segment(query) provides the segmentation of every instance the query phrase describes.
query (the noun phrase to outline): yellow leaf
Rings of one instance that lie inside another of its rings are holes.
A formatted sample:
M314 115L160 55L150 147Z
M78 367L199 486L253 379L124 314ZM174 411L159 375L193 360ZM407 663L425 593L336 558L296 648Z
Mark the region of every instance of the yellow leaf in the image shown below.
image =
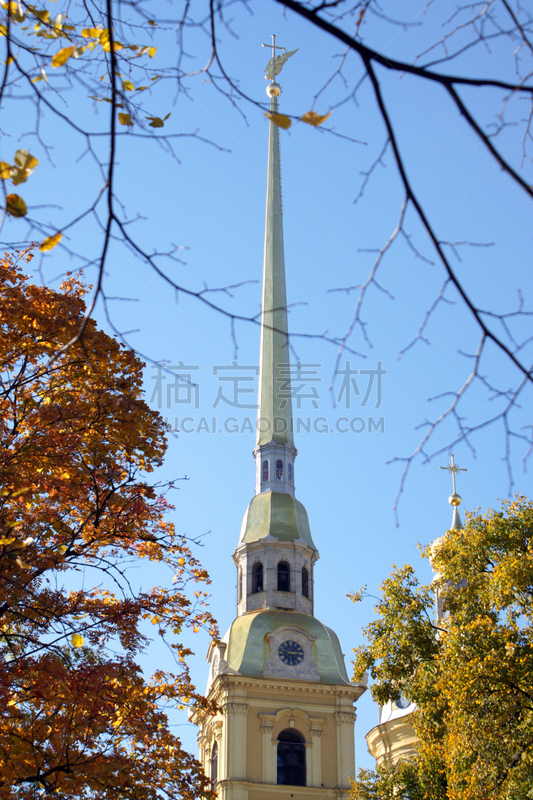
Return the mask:
M6 198L6 209L7 213L14 217L24 217L27 213L27 207L23 199L19 196L15 194L9 194Z
M28 178L32 173L34 169L38 164L38 160L27 151L28 150L20 149L15 153L15 166L12 167L10 171L10 177L12 178L14 185L18 185L27 181Z
M152 59L155 55L157 51L157 48L155 47L151 47L148 51L150 59L151 57Z
M63 48L55 54L52 60L52 67L58 67L64 65L67 61L74 53L76 49L76 45L71 47Z
M118 112L118 116L120 124L127 126L133 126L134 124L131 119L131 117L129 113Z
M39 249L42 253L50 250L54 248L61 241L62 237L62 233L58 232L58 233L50 237L45 238L45 240L39 245Z
M161 118L157 117L146 117L146 119L150 120L149 125L154 128L157 128L164 127L164 122Z
M4 8L9 8L9 12L10 18L16 22L20 22L24 21L25 17L24 13L21 6L18 3L11 0L11 2L2 4Z
M110 52L110 43L107 37L104 41L102 36L100 40L100 44L105 52ZM124 48L124 46L119 42L115 41L113 45L114 52Z
M31 82L37 82L43 79L42 75L39 75L31 80Z
M302 121L315 127L319 125L327 119L331 114L331 112L323 116L313 111L309 111L302 116Z
M9 538L4 538L0 539L0 545L6 545L11 543L15 541L15 537L7 537Z
M12 169L11 165L4 161L0 161L0 179L5 180L9 179L11 176L11 169Z
M122 86L123 90L128 91L134 91L134 86L132 82L128 80L124 80L126 81L123 81Z
M147 21L149 25L154 26L156 26L157 23L154 20L150 19Z
M12 167L10 173L14 185L17 186L22 183L26 182L29 174L25 170L21 170L16 167Z
M39 163L38 159L31 155L28 151L23 149L19 149L15 154L14 160L16 165L20 168L26 170L33 170Z
M36 18L45 23L49 22L50 18L50 14L49 10L45 9L41 11L35 10L33 12Z
M281 114L273 113L275 114L270 114L269 112L265 112L265 115L275 124L283 129L287 129L291 126L292 122L288 116Z
M82 635L80 634L73 634L71 638L71 642L74 647L78 648L82 647L84 643L84 639Z
M94 28L86 28L81 30L81 36L85 38L93 38L98 39L103 34L106 29Z
M3 36L7 36L7 26L3 24L0 24L0 35Z

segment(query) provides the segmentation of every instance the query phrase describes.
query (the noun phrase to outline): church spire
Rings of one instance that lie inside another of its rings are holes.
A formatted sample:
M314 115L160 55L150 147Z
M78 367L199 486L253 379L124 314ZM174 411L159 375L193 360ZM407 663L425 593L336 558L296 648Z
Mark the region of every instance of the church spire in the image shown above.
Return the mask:
M294 496L294 459L296 452L292 440L286 294L284 265L278 128L270 121L262 312L258 434L254 452L257 468L256 492L244 514L239 541L233 557L237 572L237 616L222 639L211 644L208 653L210 668L207 697L217 705L218 714L206 714L198 708L191 717L199 726L200 759L221 800L253 800L259 796L284 800L294 797L348 800L351 776L355 775L354 746L354 703L366 687L349 683L337 635L314 617L314 565L319 556L312 539L305 507ZM276 114L280 88L274 79L291 53L277 47L272 36L272 56L266 70L272 115Z
M290 386L290 366L288 332L283 233L280 163L279 128L271 119L269 136L263 274L258 414L256 446L254 452L256 463L256 494L275 490L294 494L294 459L297 453L293 441L293 425ZM274 79L281 70L286 60L296 52L276 46L274 34L271 45L262 45L272 47L272 56L265 70L267 80L271 81L266 89L271 102L270 117L278 113L278 99L282 91L281 87ZM281 55L276 56L276 50L281 51Z
M273 608L313 614L313 564L319 556L311 535L306 509L295 497L294 462L297 452L293 442L287 315L281 197L279 139L278 126L271 120L269 133L261 331L258 418L256 445L253 452L256 466L255 495L244 514L238 545L233 557L238 569L238 615L260 608ZM288 58L296 52L277 47L272 36L272 56L265 71L269 84L267 92L271 100L271 116L277 113L277 101L282 89L274 80ZM279 587L294 587L286 590Z

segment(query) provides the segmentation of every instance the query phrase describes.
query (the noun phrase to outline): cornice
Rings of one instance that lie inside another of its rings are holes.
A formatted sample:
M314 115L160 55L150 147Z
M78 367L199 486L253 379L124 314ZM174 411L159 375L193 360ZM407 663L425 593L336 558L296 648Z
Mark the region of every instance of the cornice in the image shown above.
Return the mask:
M207 699L220 703L220 698L234 687L242 687L248 689L274 691L282 693L295 693L338 697L347 697L354 703L363 693L366 688L359 685L343 684L324 684L315 682L276 678L257 678L232 674L222 674L215 677Z
M273 795L282 794L286 796L289 788L291 796L303 798L315 797L320 798L328 797L345 798L349 797L350 793L350 788L330 787L292 786L273 784L257 781L250 781L227 779L223 779L217 785L217 787L224 787L227 792L233 785L243 789L256 790L264 787L268 787L268 792Z

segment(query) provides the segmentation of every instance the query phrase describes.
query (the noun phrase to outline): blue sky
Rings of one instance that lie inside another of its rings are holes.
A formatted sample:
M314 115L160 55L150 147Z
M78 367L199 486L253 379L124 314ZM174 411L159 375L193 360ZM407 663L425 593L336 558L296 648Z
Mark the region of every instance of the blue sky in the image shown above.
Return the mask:
M379 279L386 293L371 286L362 311L371 347L356 329L349 345L361 355L342 354L341 367L384 370L380 408L374 388L365 406L360 405L369 376L356 376L361 394L338 400L341 383L335 372L337 347L317 338L293 336L293 350L313 379L297 413L311 429L297 434L296 493L307 509L320 558L315 570L315 615L337 631L349 663L351 648L362 642L361 627L373 617L373 598L354 607L345 595L365 584L373 595L394 564L414 563L425 582L432 576L417 547L444 533L451 520L449 475L439 469L452 453L462 468L458 484L464 509L489 509L509 494L502 425L487 426L471 439L476 453L462 441L428 462L421 456L412 464L399 505L399 527L393 509L405 459L419 446L425 421L437 418L449 401L442 393L457 391L469 374L471 359L479 338L475 325L451 287L431 319L423 340L398 359L417 333L445 278L426 237L410 208L404 225L419 256L400 237L384 258ZM219 381L221 376L255 377L259 348L259 327L238 322L233 340L228 319L170 287L117 241L111 248L106 277L107 295L130 298L110 303L113 324L152 362L189 365L198 387L180 404L167 396L170 374L158 385L156 367L146 364L146 396L180 431L171 435L161 478L187 477L174 497L176 529L194 538L206 534L199 556L212 577L212 607L223 631L235 616L235 569L230 557L238 539L241 517L254 492L253 435L247 421L256 411L216 401L220 387L230 396L232 383ZM150 141L122 137L118 149L117 189L130 219L140 218L130 228L143 247L164 251L177 244L181 261L164 267L179 284L195 290L244 285L208 296L233 313L254 317L260 304L268 125L261 110L243 102L246 119L202 77L190 79L191 96L173 103L172 81L162 82L149 102L153 114L172 112L166 129L174 133L197 131L216 146L191 138L175 140L175 160ZM377 253L397 225L403 194L389 150L375 171L362 199L355 203L363 177L383 148L384 131L367 83L358 90L357 101L335 107L353 90L363 72L355 55L344 66L346 85L337 77L320 96L316 111L335 110L326 124L345 139L300 123L281 133L285 241L290 328L292 333L343 335L353 316L358 291L336 291L363 283ZM507 312L515 309L520 287L531 311L531 203L494 165L482 144L469 132L441 88L424 85L419 78L378 72L408 170L442 240L492 246L457 247L462 261L452 260L463 283L483 308ZM281 73L281 111L302 115L335 68L340 46L271 2L252 3L253 16L239 5L232 6L234 37L220 30L220 55L228 73L238 79L241 90L262 103L266 98L263 70L270 54L259 46L275 32L280 44L299 51ZM2 158L21 145L39 157L40 165L23 189L28 205L58 204L42 212L56 230L75 214L102 182L88 156L77 162L84 144L47 115L42 134L55 147L51 164L36 139L17 139L22 117L2 140ZM402 4L407 19L425 24L407 30L373 19L365 24L370 43L409 61L439 34L438 20L415 0ZM476 50L453 62L454 73L513 75L512 52L495 43L490 55ZM461 413L476 425L502 409L502 397L491 398L478 381L465 398ZM357 766L372 766L363 736L377 721L377 709L367 692L359 704L356 738ZM503 96L487 91L463 90L485 125L495 121ZM482 369L506 390L517 385L517 376L492 347ZM71 245L93 256L101 243L101 234L89 219L72 232ZM108 109L72 93L69 112L103 127ZM57 247L43 263L43 278L55 286L59 275L78 264ZM521 164L522 128L506 127L498 144L514 165ZM517 491L528 494L530 481L521 464L528 448L514 440L511 455ZM205 685L207 639L193 639L192 675L199 686ZM153 32L162 66L175 58L175 35L170 29ZM194 30L190 35L191 71L207 61L209 41ZM453 444L457 428L448 420L438 430L427 454ZM529 393L512 415L515 429L531 424ZM24 222L16 220L4 227L4 239L21 241ZM155 646L146 662L147 669L159 667L167 656ZM180 718L185 744L195 749L195 732ZM511 100L507 113L520 119L520 100ZM95 313L102 327L109 327L101 302ZM384 423L370 433L369 417ZM257 377L242 386L257 387Z

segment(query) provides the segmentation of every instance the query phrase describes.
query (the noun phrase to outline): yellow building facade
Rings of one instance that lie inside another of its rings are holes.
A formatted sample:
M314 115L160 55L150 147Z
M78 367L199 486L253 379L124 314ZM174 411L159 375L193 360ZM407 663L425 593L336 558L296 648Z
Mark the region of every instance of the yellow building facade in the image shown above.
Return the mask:
M393 703L388 703L387 705L379 709L379 724L371 729L366 735L368 750L375 759L377 765L395 766L400 759L412 757L416 751L417 736L411 721L410 716L414 708L414 704L409 704L402 708Z
M319 554L311 534L307 513L295 495L297 451L293 440L280 173L279 131L271 121L269 135L260 355L259 402L255 459L255 494L244 514L239 539L233 557L237 572L237 616L220 643L211 645L207 656L210 667L207 694L219 709L215 717L195 711L191 717L199 727L200 760L222 800L261 800L320 797L348 800L351 780L355 775L354 741L355 703L366 687L349 682L337 635L314 616L314 566ZM276 114L281 87L274 81L290 54L283 48L277 48L273 36L272 55L266 70L272 114Z

